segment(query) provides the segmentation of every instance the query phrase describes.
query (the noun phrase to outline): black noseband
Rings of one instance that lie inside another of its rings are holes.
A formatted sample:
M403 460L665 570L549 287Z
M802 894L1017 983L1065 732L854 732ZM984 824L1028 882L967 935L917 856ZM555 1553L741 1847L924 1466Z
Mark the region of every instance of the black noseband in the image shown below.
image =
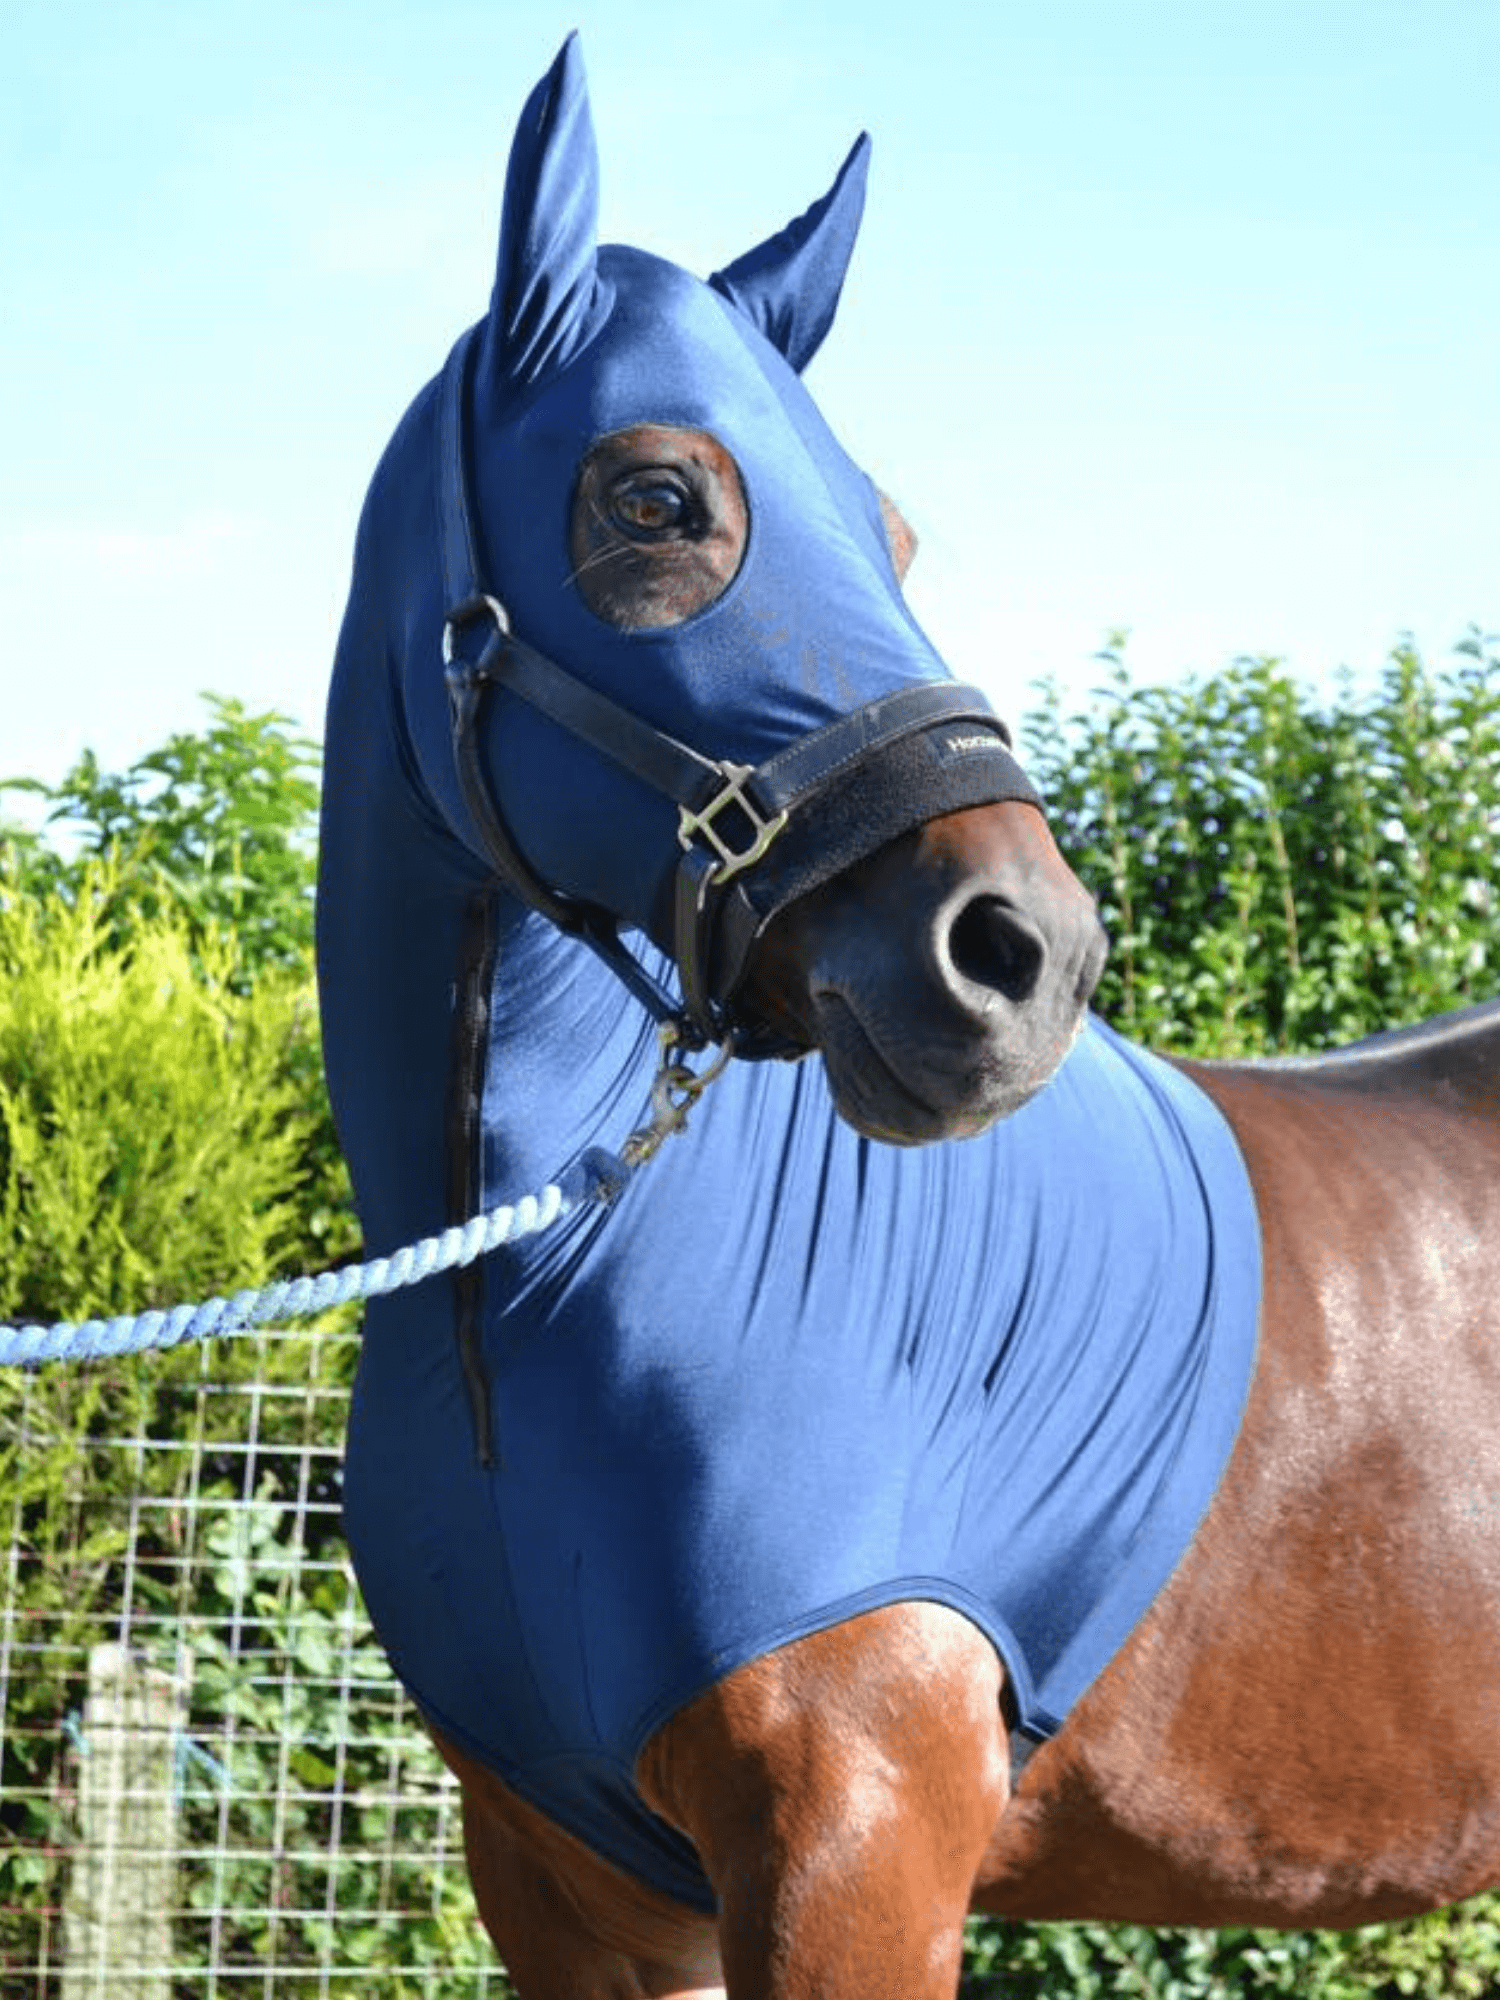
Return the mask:
M503 605L482 583L465 447L464 424L468 366L477 327L453 348L440 383L437 474L447 616L443 641L457 771L463 795L497 874L527 904L593 947L658 1020L680 1026L684 1043L722 1041L732 1028L740 1054L798 1053L758 1024L737 1018L734 1005L754 940L779 910L903 833L946 811L1005 800L1041 803L1010 751L1010 736L979 690L952 682L915 681L800 737L755 767L711 759L641 720L515 635ZM673 871L669 948L677 964L683 997L675 1002L623 944L616 915L560 892L539 877L519 849L492 792L480 753L479 716L492 689L516 695L678 806L677 849L655 872ZM477 658L460 656L465 637L483 631Z

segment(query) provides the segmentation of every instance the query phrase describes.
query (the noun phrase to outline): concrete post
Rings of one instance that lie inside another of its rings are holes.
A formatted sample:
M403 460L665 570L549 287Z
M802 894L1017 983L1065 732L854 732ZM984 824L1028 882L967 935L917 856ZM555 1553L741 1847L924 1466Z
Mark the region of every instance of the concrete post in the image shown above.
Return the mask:
M172 1920L176 1889L176 1788L178 1744L186 1725L186 1688L169 1674L145 1666L119 1643L104 1643L91 1649L80 1761L79 1835L63 1909L64 1962L60 2000L171 2000Z

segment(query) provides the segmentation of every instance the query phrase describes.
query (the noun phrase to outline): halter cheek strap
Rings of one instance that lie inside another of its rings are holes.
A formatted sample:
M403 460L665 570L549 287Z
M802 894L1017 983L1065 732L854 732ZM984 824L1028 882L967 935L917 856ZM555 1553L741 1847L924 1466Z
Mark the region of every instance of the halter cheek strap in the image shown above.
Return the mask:
M464 599L447 616L443 644L456 772L463 797L492 867L509 889L563 931L588 943L660 1024L678 1021L684 1010L623 944L617 921L603 908L567 896L546 883L531 867L513 837L496 800L481 757L480 717L489 690L506 686L519 694L521 673L506 671L529 658L542 659L513 639L504 607L494 597ZM470 663L454 659L457 636L481 614L493 619L493 630L477 660Z
M739 1053L800 1053L762 1029L732 1020L732 1003L755 939L778 910L903 832L942 812L1005 799L1041 803L1009 751L1010 736L978 689L947 681L919 681L887 694L794 741L755 767L710 758L642 720L515 635L506 609L482 581L463 417L476 327L459 339L439 386L437 487L447 614L443 642L456 768L463 795L495 872L524 902L593 948L658 1021L678 1028L684 1046L722 1040L734 1025ZM564 894L536 874L511 833L483 767L479 725L484 703L496 689L519 697L678 807L672 946L683 994L677 1003L628 950L609 911ZM483 633L477 658L460 657L464 639Z

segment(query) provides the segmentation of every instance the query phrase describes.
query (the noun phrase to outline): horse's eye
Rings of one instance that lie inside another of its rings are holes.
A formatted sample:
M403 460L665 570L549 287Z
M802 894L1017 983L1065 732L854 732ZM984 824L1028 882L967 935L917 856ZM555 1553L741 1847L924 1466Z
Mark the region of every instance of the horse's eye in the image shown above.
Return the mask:
M681 480L668 472L654 471L629 473L616 482L608 495L608 511L613 524L633 539L647 541L668 539L684 532L691 524L695 510L692 494Z

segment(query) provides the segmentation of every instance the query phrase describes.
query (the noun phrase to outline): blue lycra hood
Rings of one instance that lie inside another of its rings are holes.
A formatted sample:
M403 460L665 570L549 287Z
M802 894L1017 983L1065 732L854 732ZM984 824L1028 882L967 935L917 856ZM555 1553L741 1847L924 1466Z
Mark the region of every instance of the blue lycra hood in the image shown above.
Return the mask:
M350 1420L344 1495L350 1544L376 1631L428 1718L596 1852L689 1905L716 1906L697 1854L641 1800L635 1760L665 1719L742 1662L879 1605L921 1598L953 1607L993 1641L1027 1734L1053 1731L1157 1595L1202 1516L1233 1440L1254 1355L1259 1257L1252 1193L1228 1126L1185 1076L1092 1025L1046 1091L979 1138L910 1151L873 1144L837 1119L818 1065L736 1062L612 1212L581 1208L561 1227L452 1276L371 1303ZM834 443L796 377L830 322L858 214L862 147L825 203L706 287L641 254L594 247L592 147L575 47L532 99L511 165L496 303L474 380L472 452L489 568L527 639L707 754L747 760L900 682L943 673L899 601L871 489ZM380 1253L537 1187L642 1121L656 1065L649 1023L603 964L496 880L455 774L442 663L439 395L420 395L387 452L366 507L329 703L319 883L319 975L329 1089L369 1248ZM744 567L719 603L673 631L620 634L585 609L567 578L567 519L576 460L599 431L643 421L707 424L738 459L752 520ZM647 836L672 842L669 806L503 693L484 716L489 775L534 863L562 887L645 917Z

